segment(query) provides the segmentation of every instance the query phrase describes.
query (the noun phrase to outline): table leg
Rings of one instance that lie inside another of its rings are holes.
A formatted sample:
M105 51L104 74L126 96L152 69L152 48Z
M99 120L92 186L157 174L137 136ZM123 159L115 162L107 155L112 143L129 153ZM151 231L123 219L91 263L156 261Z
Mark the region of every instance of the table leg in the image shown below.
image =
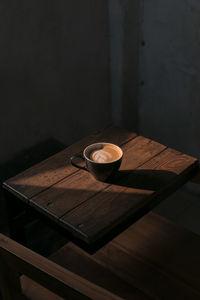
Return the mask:
M4 191L4 195L6 207L7 216L8 220L9 234L11 238L20 243L24 245L27 245L26 235L25 230L25 226L27 222L26 210L21 200L17 199L16 197L5 190Z

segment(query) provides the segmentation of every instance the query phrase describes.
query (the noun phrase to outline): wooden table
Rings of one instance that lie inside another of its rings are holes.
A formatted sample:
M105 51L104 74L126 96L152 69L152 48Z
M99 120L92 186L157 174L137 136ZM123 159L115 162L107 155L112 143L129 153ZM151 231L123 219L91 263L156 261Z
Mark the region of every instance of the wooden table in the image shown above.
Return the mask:
M17 198L28 207L38 212L40 217L44 217L66 233L72 240L80 245L89 249L96 249L100 247L142 216L182 185L188 180L195 175L199 167L197 159L185 154L179 152L159 143L131 132L116 128L107 128L96 134L88 136L55 155L32 167L3 183L3 187L7 190L7 194L14 195L12 205ZM97 141L111 142L121 146L124 152L124 157L120 170L112 182L105 182L96 181L88 172L74 168L70 163L69 159L71 155L80 152L88 145Z

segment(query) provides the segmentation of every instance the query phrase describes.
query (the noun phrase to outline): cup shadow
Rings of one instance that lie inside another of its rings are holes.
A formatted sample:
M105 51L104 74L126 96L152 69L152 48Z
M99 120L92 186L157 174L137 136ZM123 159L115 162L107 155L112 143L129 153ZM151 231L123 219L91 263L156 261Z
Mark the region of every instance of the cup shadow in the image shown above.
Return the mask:
M127 187L140 189L157 191L158 190L170 182L176 175L174 172L162 170L155 170L143 169L141 170L138 169L134 170L120 170L111 178L107 180L107 183Z

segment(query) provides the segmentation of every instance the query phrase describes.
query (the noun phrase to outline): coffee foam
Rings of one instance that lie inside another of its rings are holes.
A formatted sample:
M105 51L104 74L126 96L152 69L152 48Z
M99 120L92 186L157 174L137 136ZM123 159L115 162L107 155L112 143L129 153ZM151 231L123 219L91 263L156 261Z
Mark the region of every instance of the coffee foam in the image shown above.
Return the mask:
M104 146L100 149L95 150L91 153L90 158L94 161L98 163L109 163L118 160L120 158L121 154L116 148L110 145L105 145L107 146Z

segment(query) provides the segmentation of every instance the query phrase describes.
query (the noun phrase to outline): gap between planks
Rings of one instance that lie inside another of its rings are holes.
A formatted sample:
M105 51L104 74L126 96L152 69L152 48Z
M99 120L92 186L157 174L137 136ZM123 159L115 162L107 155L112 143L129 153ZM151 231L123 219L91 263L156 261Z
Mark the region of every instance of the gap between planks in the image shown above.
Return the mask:
M91 199L102 192L109 188L109 187L113 185L112 184L108 184L106 187L100 190L92 195L82 202L78 204L72 208L67 211L67 213L65 213L58 218L58 219L62 219L65 215L69 213L73 210L80 206L87 201ZM158 153L153 156L148 160L145 162L144 162L140 165L139 165L135 168L136 170L143 166L144 165L149 161L159 155L166 150L167 150L168 147L166 147L166 148L162 150ZM128 175L125 175L121 178L123 179L129 175L127 174ZM125 188L126 190L126 188L125 186L121 192L122 193ZM83 232L81 231L80 231L81 233ZM72 227L73 229L73 226Z
M81 170L77 169L79 170L76 170L66 176L59 180L54 183L46 188L45 188L39 192L35 194L28 198L25 199L28 199L29 201L33 198L37 197L37 196L45 191L46 191L55 185L65 180L69 177L79 172L81 172ZM133 140L137 137L139 136L137 135L119 145L121 147L128 143L132 140ZM10 189L10 185L9 187L8 191ZM20 194L22 195L21 192ZM13 190L14 192L14 189Z
M71 211L75 209L81 205L85 202L89 200L98 195L98 194L112 186L112 184L106 183L106 184L105 188L101 189L93 194L85 200L78 204L77 204L63 214L59 216L56 215L46 208L37 203L37 202L30 199L30 203L32 207L34 207L38 210L40 211L43 210L47 211L52 217L54 219L61 220L61 224L62 222L62 218ZM146 145L149 145L153 143L157 144L157 142L155 142L147 138L145 138L141 136L134 136L136 137L132 138L125 142L121 144L121 146L130 143L132 140L133 142L138 139L139 139L139 142L136 142L135 145L130 148L130 149L134 147L138 144L139 145L140 144L140 140L141 138L147 141ZM151 156L146 160L145 160L137 165L138 166L134 168L136 169L139 168L150 160L161 154L161 153L167 149L167 146L166 146L159 144L159 145L163 147L156 153ZM71 176L69 175L60 181L65 181L67 177ZM127 175L124 175L123 178L126 178ZM75 173L79 172L80 171L76 171ZM70 175L72 176L73 174L74 176L74 173ZM50 186L53 187L54 185ZM127 150L128 152L128 147ZM40 194L43 192L39 193Z

